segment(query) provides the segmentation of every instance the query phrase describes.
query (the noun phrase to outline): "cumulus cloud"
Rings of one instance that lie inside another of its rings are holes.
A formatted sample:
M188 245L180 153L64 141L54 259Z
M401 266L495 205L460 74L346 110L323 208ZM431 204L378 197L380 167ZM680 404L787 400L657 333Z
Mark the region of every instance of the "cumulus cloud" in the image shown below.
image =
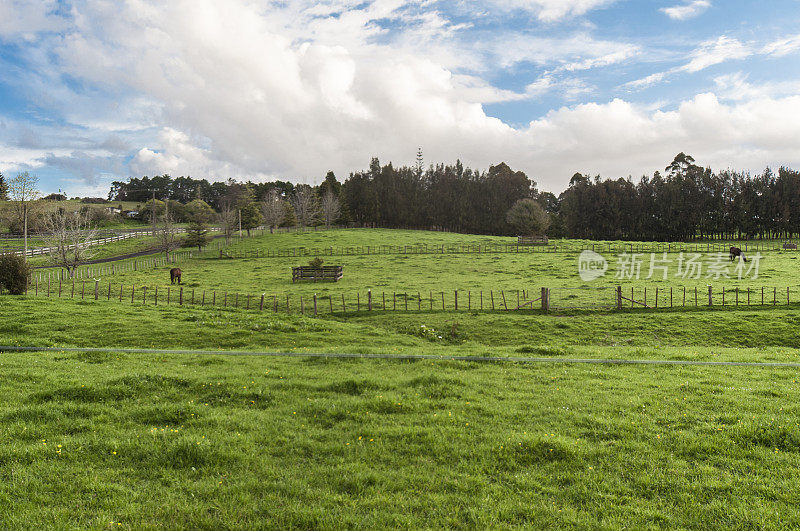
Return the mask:
M264 3L230 0L223 5L211 0L164 2L141 0L121 5L82 1L74 4L68 32L48 36L47 58L56 57L49 83L68 76L91 89L55 95L72 125L71 142L60 145L39 130L25 137L20 128L0 139L0 157L0 164L50 164L96 184L98 172L187 175L212 179L285 179L312 182L331 168L342 178L350 171L364 167L372 155L400 164L411 163L420 145L430 161L455 161L481 168L503 160L526 172L546 189L561 191L574 171L593 171L611 177L652 171L665 165L681 150L707 165L758 168L770 164L800 164L792 139L798 138L800 99L790 90L760 94L744 79L720 79L715 89L662 110L617 99L562 107L518 128L489 115L483 105L554 95L568 99L593 89L577 72L627 62L639 52L637 45L597 39L586 33L548 38L513 33L476 41L469 51L456 36L462 30L438 13L422 17L415 3L397 0ZM645 83L655 83L680 70L689 73L757 52L756 46L725 36L702 43L674 72L652 74ZM516 1L503 2L506 7L527 8L541 18L577 15L611 2ZM524 87L516 90L499 89L485 73L492 62L501 69L533 64L537 67ZM746 97L732 98L728 93L747 88ZM775 55L793 46L788 42L774 47ZM390 33L386 20L403 28Z
M705 93L683 102L673 111L652 111L621 100L614 100L606 104L587 104L556 110L533 122L525 132L526 141L533 147L527 164L535 164L536 170L533 174L547 187L560 191L565 183L566 160L572 170L598 172L607 177L625 176L636 171L649 172L657 170L681 151L690 152L700 163L717 168L733 167L757 169L782 164L797 164L798 156L794 153L793 140L800 132L800 123L786 117L800 111L800 97L794 96L776 99L762 99L727 105L721 103L714 93Z
M695 0L686 4L660 9L660 11L667 15L670 18L674 20L686 20L698 16L711 6L711 2L707 0Z

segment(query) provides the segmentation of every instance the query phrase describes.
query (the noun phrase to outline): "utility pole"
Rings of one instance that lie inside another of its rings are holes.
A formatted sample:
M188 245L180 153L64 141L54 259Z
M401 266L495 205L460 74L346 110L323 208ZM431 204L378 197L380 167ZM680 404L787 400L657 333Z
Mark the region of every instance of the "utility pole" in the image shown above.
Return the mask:
M28 240L28 223L27 206L23 200L23 207L24 229L24 251L23 256L25 261L27 262Z

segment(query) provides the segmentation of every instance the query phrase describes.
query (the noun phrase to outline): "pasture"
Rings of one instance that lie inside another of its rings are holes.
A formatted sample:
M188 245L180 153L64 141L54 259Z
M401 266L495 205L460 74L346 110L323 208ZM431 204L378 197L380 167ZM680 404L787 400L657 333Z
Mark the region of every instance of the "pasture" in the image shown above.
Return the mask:
M800 525L797 504L800 463L799 370L795 367L688 366L634 366L419 360L288 358L224 355L224 350L362 354L671 360L800 363L800 305L633 310L555 311L351 311L314 316L212 306L170 306L115 301L3 296L0 300L0 344L40 347L180 349L221 352L186 354L75 352L3 352L0 415L4 419L0 517L12 527L155 527L167 521L184 528L287 527L635 527L791 527ZM180 265L186 289L303 295L376 292L406 293L586 287L577 272L577 253L396 255L324 257L326 265L344 265L344 278L338 283L291 283L291 266L307 264L309 258L220 258L215 246ZM233 243L229 250L278 249L392 244L508 241L494 238L408 231L341 230L312 233L265 234ZM760 279L729 282L732 289L768 285L800 287L795 253L770 252L762 259ZM103 282L167 287L169 266L116 274ZM615 280L626 287L708 285L704 278L692 282Z
M506 306L517 307L517 291L537 297L542 287L550 288L552 303L569 305L571 299L584 297L611 306L614 302L613 287L619 285L627 297L634 288L636 301L646 300L652 306L658 288L659 306L669 306L670 289L674 305L682 304L685 288L687 305L694 305L697 288L697 306L708 301L707 287L712 284L714 304L722 304L723 288L728 292L726 303L733 303L735 290L742 292L741 302L746 303L749 289L751 304L760 304L763 287L765 303L786 303L786 289L790 291L790 302L800 303L800 254L796 251L767 251L762 254L756 279L751 274L739 281L735 269L738 262L728 262L726 249L722 262L731 278L707 276L704 269L697 279L677 277L680 253L667 253L668 277L664 279L662 270L655 269L649 279L650 253L641 253L640 278L617 278L619 258L608 254L609 270L604 279L581 281L578 268L578 252L552 252L488 253L360 254L321 257L326 265L343 265L344 277L340 282L292 283L291 267L306 265L314 256L221 258L217 248L223 243L218 239L196 259L181 263L185 289L198 291L239 293L245 295L283 298L291 294L296 307L300 295L309 301L316 293L320 298L333 297L338 302L343 295L355 306L357 293L363 301L369 289L382 302L393 296L401 298L387 305L394 309L408 297L410 309L431 309L430 299L436 299L432 307L441 309L441 297L445 297L445 308L452 307L457 289L462 307L478 308L482 291L485 300L483 308L489 309L489 292L509 291ZM224 252L232 256L269 250L307 249L376 248L382 246L486 245L513 243L516 239L418 231L352 229L313 232L267 233L240 240L235 238ZM144 268L108 276L93 272L91 276L113 284L116 291L121 285L164 289L169 282L168 266L155 271ZM718 253L703 253L703 258L710 260ZM561 242L578 248L583 242ZM594 290L600 287L610 288L605 292ZM727 249L725 242L718 247Z

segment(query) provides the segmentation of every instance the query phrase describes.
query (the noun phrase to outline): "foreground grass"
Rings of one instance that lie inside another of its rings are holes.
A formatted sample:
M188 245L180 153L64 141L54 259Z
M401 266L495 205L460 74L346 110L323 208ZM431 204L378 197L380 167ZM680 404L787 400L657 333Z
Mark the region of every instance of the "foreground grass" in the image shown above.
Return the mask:
M290 360L243 357L48 353L2 354L0 458L0 517L7 527L136 527L169 525L182 528L437 527L471 528L519 525L541 527L783 527L799 525L800 446L797 371L757 369L537 366L356 360Z
M723 361L799 361L800 339L796 333L800 322L800 307L782 307L751 310L702 310L643 312L502 313L458 312L363 312L314 318L298 315L208 307L145 306L139 303L4 297L0 301L0 344L11 345L61 347L129 347L167 349L281 351L499 356L685 359Z

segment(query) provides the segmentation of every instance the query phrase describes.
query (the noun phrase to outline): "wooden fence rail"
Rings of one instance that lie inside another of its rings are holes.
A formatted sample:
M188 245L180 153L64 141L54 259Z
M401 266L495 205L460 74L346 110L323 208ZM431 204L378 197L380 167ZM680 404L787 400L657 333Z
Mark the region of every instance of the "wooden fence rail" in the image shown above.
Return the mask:
M394 292L351 292L316 294L259 293L253 294L223 291L191 289L177 285L155 286L139 286L127 284L102 283L95 279L71 279L67 281L52 277L43 282L35 281L29 288L28 295L36 297L114 301L121 303L152 305L206 306L313 315L357 312L436 311L507 311L534 310L541 311L598 310L632 310L648 311L707 307L750 307L800 304L800 286L786 287L713 288L679 287L625 287L581 288L581 296L575 295L575 288L551 288L500 290L473 290Z

